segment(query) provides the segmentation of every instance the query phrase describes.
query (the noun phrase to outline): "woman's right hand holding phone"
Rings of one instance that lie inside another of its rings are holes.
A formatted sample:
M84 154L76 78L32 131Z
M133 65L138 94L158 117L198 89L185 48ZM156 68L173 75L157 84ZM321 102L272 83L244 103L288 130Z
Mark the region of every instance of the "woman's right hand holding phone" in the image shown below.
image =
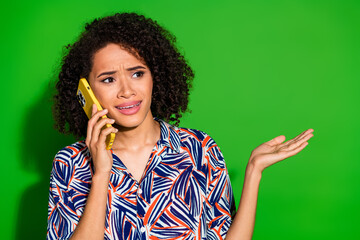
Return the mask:
M111 151L106 149L106 136L113 132L116 133L117 129L111 126L112 127L102 128L107 124L113 124L115 120L107 118L101 118L107 113L107 109L98 112L95 103L92 108L92 118L88 121L87 136L85 142L90 151L95 171L92 180L90 191L86 203L85 209L71 238L71 240L85 239L90 240L97 240L104 239L105 222L108 193L108 187L113 160Z
M113 127L103 128L106 124L112 124L116 121L114 119L106 118L100 118L107 114L107 108L101 111L97 111L97 108L95 104L93 104L92 109L92 118L88 121L87 134L86 141L85 142L89 149L91 154L94 166L95 173L94 174L98 175L103 173L110 174L113 162L112 154L110 150L106 150L106 137L111 133L115 133L119 130Z

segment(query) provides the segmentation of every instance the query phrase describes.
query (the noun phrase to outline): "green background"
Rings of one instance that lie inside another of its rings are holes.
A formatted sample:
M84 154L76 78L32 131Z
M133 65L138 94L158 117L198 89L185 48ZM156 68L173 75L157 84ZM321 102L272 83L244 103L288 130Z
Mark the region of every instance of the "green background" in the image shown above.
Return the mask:
M309 145L299 154L265 170L260 187L254 239L360 239L359 226L360 200L359 180L360 92L359 74L360 54L360 2L347 0L339 1L274 0L170 1L123 1L119 0L87 1L15 1L11 3L1 3L1 95L2 109L1 126L3 163L0 169L1 185L1 224L0 239L45 239L46 231L49 176L53 157L58 150L73 142L73 138L60 135L52 128L51 99L54 78L57 74L63 46L74 41L86 23L94 18L108 15L120 11L136 11L154 19L177 36L178 46L193 68L196 76L190 99L192 113L184 115L181 126L203 130L211 135L219 145L225 157L231 178L237 205L241 194L246 164L252 150L260 144L282 134L289 140L308 128L313 128L315 136L309 141Z

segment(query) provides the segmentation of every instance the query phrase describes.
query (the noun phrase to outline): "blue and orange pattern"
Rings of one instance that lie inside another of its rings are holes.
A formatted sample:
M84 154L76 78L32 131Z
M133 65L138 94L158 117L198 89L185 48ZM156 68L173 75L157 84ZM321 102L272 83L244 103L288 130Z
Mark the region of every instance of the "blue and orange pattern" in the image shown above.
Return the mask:
M155 119L160 122L161 130L161 138L157 143L151 154L142 179L139 183L134 179L120 159L113 153L113 165L108 190L108 199L104 239L149 239L153 240L162 239L187 239L191 240L208 239L224 239L231 223L231 214L235 211L233 193L223 156L213 139L205 133L197 130L175 127L161 120ZM87 197L90 189L93 172L90 153L84 142L80 141L60 150L55 157L51 174L48 213L47 239L68 239L74 231L83 212Z

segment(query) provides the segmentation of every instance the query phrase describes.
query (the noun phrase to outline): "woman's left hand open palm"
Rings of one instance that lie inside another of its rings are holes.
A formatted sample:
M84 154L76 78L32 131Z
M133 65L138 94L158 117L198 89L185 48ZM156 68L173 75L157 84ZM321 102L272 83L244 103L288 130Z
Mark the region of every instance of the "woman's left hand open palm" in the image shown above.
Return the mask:
M266 168L280 161L297 154L298 153L307 146L308 142L307 142L313 135L313 129L308 129L300 134L294 138L283 143L285 140L285 136L281 135L271 140L260 145L252 151L249 162L249 164L252 164L257 167L262 172Z

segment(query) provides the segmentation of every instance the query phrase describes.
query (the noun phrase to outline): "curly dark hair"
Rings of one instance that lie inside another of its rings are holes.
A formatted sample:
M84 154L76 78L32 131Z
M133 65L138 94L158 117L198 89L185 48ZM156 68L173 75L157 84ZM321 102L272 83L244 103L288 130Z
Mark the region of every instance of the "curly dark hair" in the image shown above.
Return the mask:
M175 45L177 39L169 31L158 25L156 21L135 13L117 13L114 15L96 19L85 25L85 29L74 44L70 44L66 46L66 53L62 60L61 68L56 85L57 92L54 96L53 114L56 122L55 127L61 132L66 134L71 133L77 138L85 137L88 119L77 100L76 92L80 77L87 78L92 68L94 53L110 43L115 43L120 45L136 57L141 59L149 68L151 72L153 80L153 88L151 109L153 116L163 119L177 126L183 113L188 110L188 98L194 74L190 67Z

